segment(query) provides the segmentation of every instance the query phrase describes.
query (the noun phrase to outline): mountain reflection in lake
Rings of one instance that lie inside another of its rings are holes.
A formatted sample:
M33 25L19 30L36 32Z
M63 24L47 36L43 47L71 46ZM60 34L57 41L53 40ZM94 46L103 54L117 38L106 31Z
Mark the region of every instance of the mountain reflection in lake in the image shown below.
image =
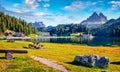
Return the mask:
M48 38L43 37L45 38L39 37L31 40L32 41L45 42L58 43L65 43L78 44L86 44L92 46L107 46L116 45L120 45L120 38L113 38L99 37L95 37L91 39L87 38L89 39L85 39L81 37L76 37L70 38L71 37L66 38L68 37L63 38L65 37L59 38L60 37L56 38L52 38L46 37Z

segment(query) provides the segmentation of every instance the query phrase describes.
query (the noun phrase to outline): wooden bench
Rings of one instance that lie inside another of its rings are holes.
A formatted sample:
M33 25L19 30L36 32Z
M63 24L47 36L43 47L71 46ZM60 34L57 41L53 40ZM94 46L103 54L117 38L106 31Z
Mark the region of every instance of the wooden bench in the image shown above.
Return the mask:
M28 51L26 50L8 50L0 49L0 53L5 53L5 58L8 59L12 59L13 58L12 54L15 53L28 53Z

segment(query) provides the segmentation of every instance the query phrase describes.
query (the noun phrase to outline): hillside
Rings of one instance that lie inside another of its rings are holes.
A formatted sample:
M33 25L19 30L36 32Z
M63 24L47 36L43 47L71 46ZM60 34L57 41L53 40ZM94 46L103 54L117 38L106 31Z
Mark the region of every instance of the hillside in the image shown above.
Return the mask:
M0 34L3 34L7 29L10 30L17 32L21 32L25 34L26 35L34 33L35 35L37 33L37 29L31 25L26 22L26 21L19 19L16 18L5 14L1 12L0 13Z
M70 36L71 33L84 32L88 32L87 28L83 25L79 24L60 24L48 30L48 33L49 31L51 35L64 36Z
M111 19L104 24L100 27L92 30L93 35L98 36L106 36L115 37L119 37L120 35L120 18L116 19L115 21L115 19Z

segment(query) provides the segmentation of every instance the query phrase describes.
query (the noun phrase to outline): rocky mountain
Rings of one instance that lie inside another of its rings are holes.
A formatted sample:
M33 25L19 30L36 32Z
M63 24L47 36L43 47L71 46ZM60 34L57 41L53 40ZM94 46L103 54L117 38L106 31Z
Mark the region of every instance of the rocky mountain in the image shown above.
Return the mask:
M35 21L34 23L31 22L30 24L39 30L43 29L44 27L45 29L45 24L43 22L39 22Z
M100 26L106 22L107 22L107 17L103 15L103 13L96 14L98 13L94 12L90 17L80 23L80 24L85 25L89 28L95 28Z

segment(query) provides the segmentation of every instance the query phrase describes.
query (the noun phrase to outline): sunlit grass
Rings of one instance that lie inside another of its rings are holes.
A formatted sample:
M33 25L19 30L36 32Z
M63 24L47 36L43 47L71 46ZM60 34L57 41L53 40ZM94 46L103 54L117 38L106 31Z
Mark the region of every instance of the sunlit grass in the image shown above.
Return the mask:
M71 64L71 62L75 59L73 58L77 55L92 54L94 54L104 56L105 56L109 57L111 62L112 62L114 63L110 64L108 68L104 68L111 72L120 72L120 64L115 64L114 62L119 63L120 61L120 47L116 46L118 47L109 47L97 46L91 47L93 46L79 45L63 44L47 43L40 43L44 45L44 49L32 49L22 48L28 46L29 43L30 45L30 42L20 41L16 41L13 43L8 43L5 41L0 41L0 48L7 49L26 49L30 52L27 54L13 54L15 58L16 59L10 60L0 59L0 70L5 71L12 71L14 68L16 72L17 71L29 72L29 70L34 71L32 72L38 71L45 72L43 71L53 72L57 71L44 65L39 63L39 62L34 61L29 57L32 56L38 56L50 59L50 60L57 61L57 63L64 65L64 66L72 72L102 72L100 71L104 69L98 68L92 68L81 66L79 64L79 66ZM10 66L14 66L12 67L13 68L9 67L6 69L5 70L4 65L9 64L10 62ZM1 57L5 55L1 54L0 54Z

